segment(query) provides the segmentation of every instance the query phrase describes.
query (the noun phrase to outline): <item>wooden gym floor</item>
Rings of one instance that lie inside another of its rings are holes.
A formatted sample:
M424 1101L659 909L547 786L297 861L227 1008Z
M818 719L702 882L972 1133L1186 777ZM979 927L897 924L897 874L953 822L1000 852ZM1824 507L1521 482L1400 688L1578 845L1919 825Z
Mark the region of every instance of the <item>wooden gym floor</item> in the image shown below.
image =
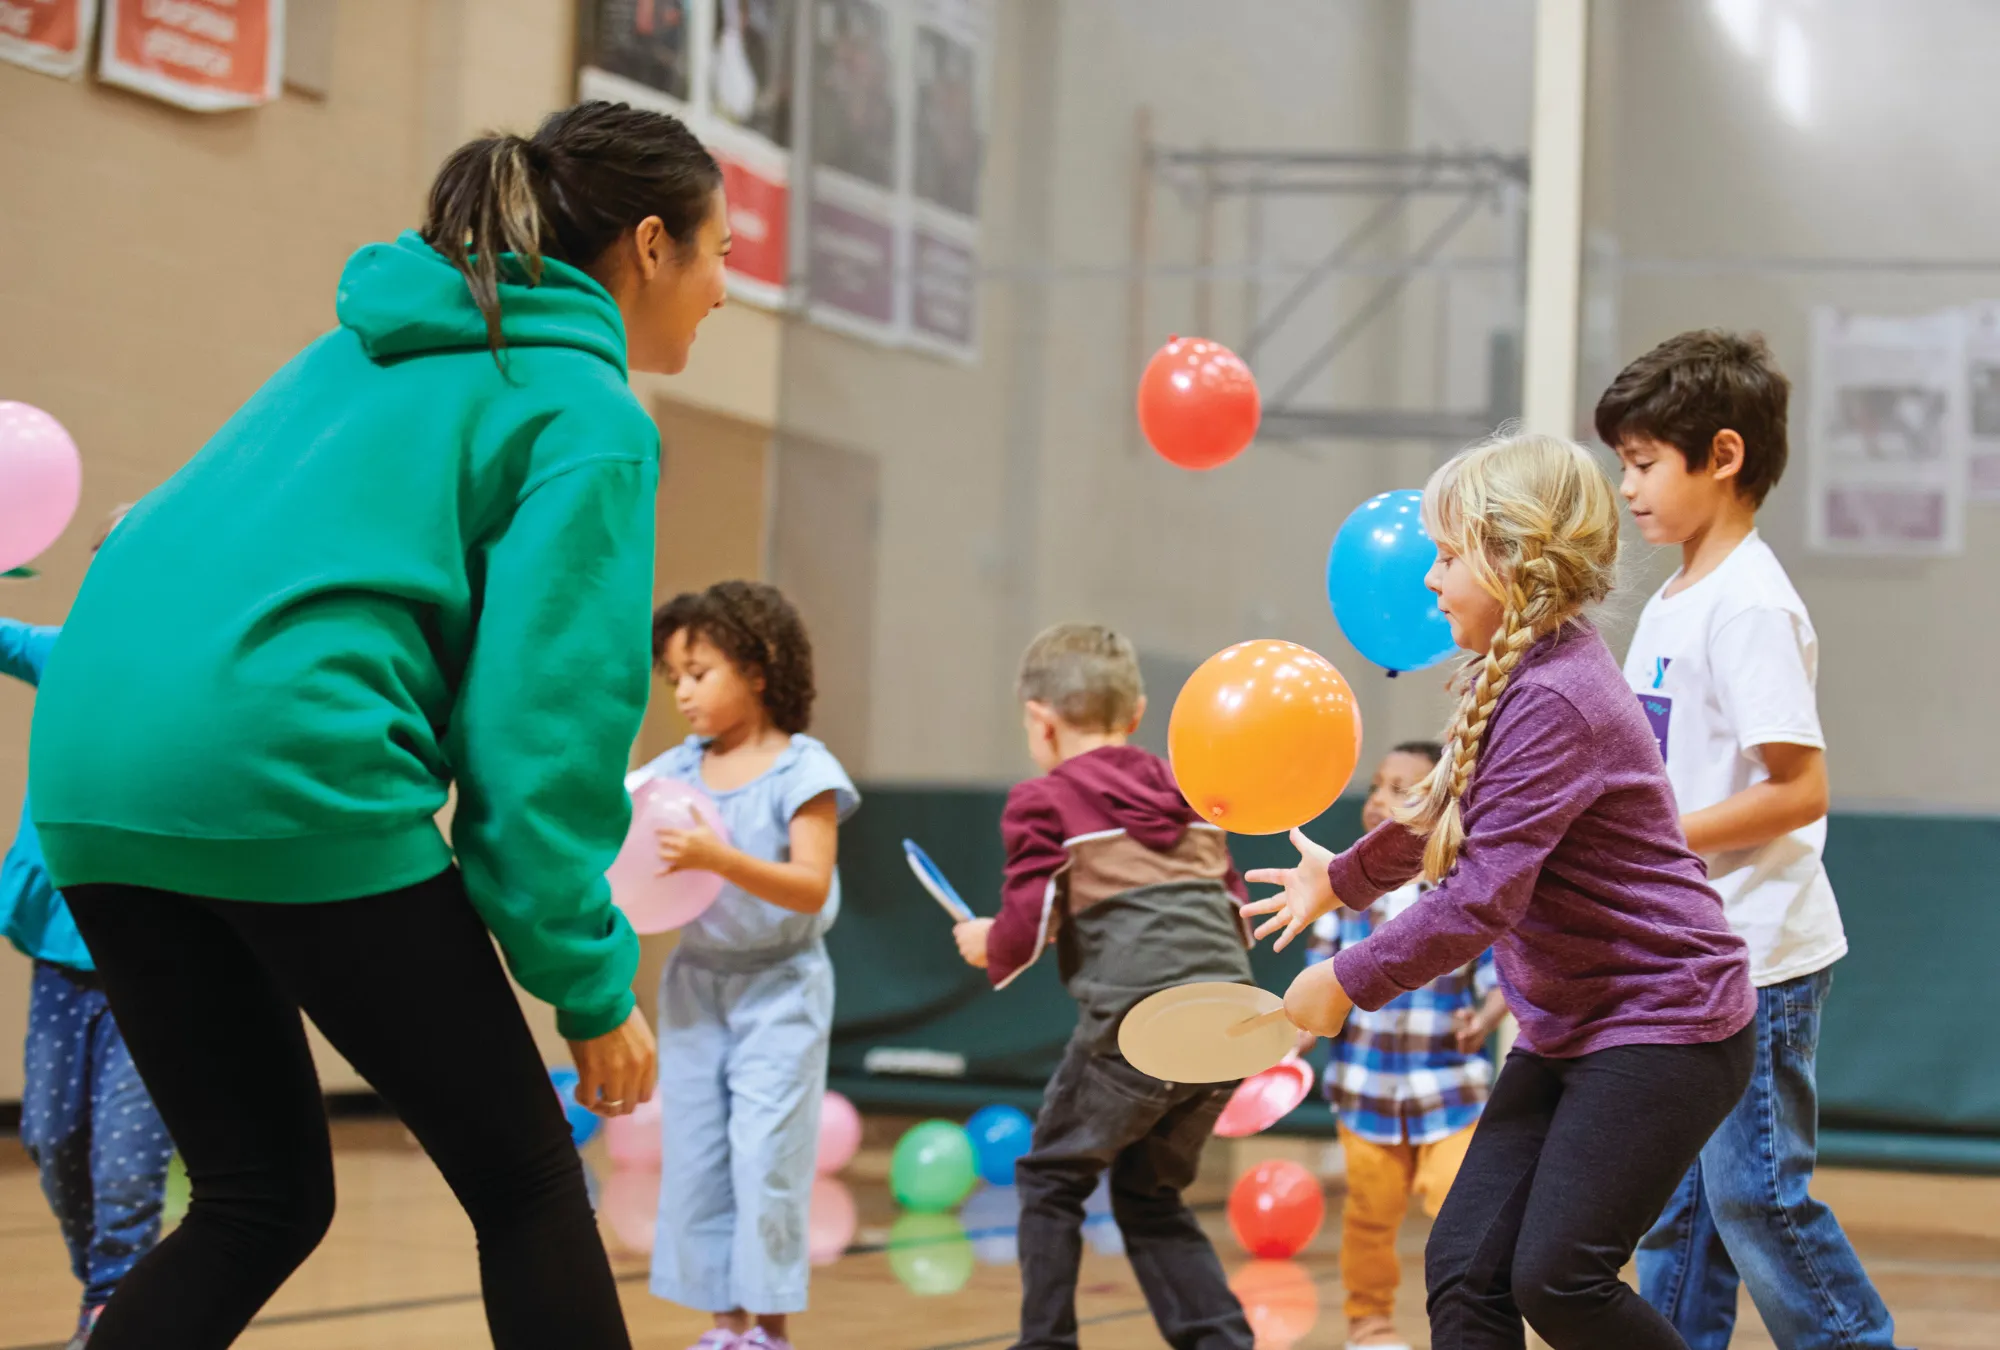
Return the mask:
M360 1345L430 1350L486 1345L470 1229L432 1167L393 1123L348 1122L337 1125L340 1212L328 1240L238 1343L248 1350L329 1350ZM932 1262L921 1248L905 1248L896 1262L883 1250L895 1212L885 1186L887 1150L904 1121L871 1120L868 1146L845 1177L860 1218L853 1245L843 1258L814 1272L813 1309L793 1324L800 1350L969 1350L1010 1345L1017 1313L1018 1274L1010 1264L990 1264L997 1235L982 1228L978 1264L944 1243ZM1828 1170L1818 1192L1836 1207L1898 1319L1899 1341L1928 1350L1989 1350L2000 1345L2000 1180ZM76 1294L61 1242L18 1143L0 1139L0 1350L59 1350L70 1329ZM1345 1343L1337 1262L1339 1189L1334 1182L1325 1230L1294 1266L1271 1262L1238 1278L1271 1291L1263 1317L1276 1345L1292 1334L1301 1350L1322 1350ZM645 1213L644 1187L614 1173L596 1144L587 1150L635 1344L645 1350L682 1350L706 1327L706 1318L654 1299L646 1292L646 1261L618 1238ZM1088 1350L1134 1350L1160 1343L1126 1262L1101 1250L1109 1236L1100 1219L1083 1267L1079 1311ZM1227 1181L1256 1158L1287 1155L1317 1166L1327 1145L1319 1141L1258 1139L1213 1145L1193 1200L1200 1205L1232 1272L1249 1265L1228 1235L1220 1205ZM1421 1311L1422 1219L1405 1226L1401 1328L1415 1346L1428 1346ZM903 1282L925 1274L951 1284L971 1264L970 1276L955 1293L918 1297ZM1772 1345L1746 1300L1735 1346L1748 1350Z

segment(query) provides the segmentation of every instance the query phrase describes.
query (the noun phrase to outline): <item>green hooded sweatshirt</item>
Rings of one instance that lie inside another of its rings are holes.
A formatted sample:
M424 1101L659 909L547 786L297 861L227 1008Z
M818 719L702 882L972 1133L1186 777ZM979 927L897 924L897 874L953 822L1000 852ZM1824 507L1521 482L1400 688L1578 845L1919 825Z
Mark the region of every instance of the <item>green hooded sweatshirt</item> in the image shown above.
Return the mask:
M277 372L181 471L132 510L96 558L40 684L31 742L33 813L56 886L112 882L238 902L323 903L393 891L433 877L453 861L433 819L457 784L452 840L469 894L522 986L557 1009L563 1036L581 1040L612 1031L630 1015L638 947L603 878L630 821L622 779L647 696L659 435L627 383L624 326L612 296L580 270L548 261L539 285L502 285L504 355L497 364L465 280L415 233L356 252L341 275L336 328Z

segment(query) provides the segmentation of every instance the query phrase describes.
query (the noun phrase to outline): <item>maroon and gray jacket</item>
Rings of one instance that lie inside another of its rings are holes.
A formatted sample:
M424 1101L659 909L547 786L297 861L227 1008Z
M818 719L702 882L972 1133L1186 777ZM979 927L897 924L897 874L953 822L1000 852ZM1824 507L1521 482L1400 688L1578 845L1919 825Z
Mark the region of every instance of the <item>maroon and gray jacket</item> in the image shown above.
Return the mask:
M1007 855L1002 908L988 938L988 974L996 988L1006 986L1053 944L1062 979L1080 1007L1079 1036L1100 1052L1115 1052L1117 1024L1137 1001L1158 990L1198 980L1250 982L1249 929L1240 911L1247 893L1231 861L1223 831L1201 821L1185 802L1165 761L1135 746L1100 748L1067 761L1045 777L1022 782L1010 794L1001 823Z

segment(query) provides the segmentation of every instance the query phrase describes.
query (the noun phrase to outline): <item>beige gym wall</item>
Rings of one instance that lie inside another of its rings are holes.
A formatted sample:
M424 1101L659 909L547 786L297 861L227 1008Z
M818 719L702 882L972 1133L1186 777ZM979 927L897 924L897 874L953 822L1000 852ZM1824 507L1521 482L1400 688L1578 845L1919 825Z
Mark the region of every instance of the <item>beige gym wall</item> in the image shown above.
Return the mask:
M84 500L73 529L40 563L39 580L0 583L0 612L35 622L60 622L77 590L93 529L112 504L142 495L170 475L273 370L332 321L332 297L341 264L357 246L416 224L432 169L455 144L488 127L524 131L573 94L571 0L292 0L318 21L293 27L325 47L292 64L324 73L324 98L295 90L255 112L197 115L87 81L64 82L0 65L0 125L33 130L0 139L0 396L46 407L66 424L84 451ZM690 371L671 380L640 377L638 392L659 419L668 449L661 496L659 578L663 591L762 570L766 464L777 396L778 320L760 311L732 305L705 324ZM10 840L24 785L31 694L0 680L0 841ZM10 949L0 949L0 1101L19 1098L22 1035L30 966ZM359 1086L351 1072L327 1051L321 1065L330 1090ZM550 1057L565 1056L547 1010L529 1005ZM641 749L674 734L655 707Z

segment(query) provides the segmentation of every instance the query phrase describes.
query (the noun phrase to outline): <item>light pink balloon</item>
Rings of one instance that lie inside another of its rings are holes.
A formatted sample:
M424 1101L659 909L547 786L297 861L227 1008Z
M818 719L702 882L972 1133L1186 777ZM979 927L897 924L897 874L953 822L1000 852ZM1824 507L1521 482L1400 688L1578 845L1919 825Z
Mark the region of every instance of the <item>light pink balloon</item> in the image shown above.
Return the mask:
M599 1198L599 1215L620 1245L633 1254L650 1255L655 1245L661 1178L658 1170L616 1170L604 1181Z
M657 1171L661 1167L662 1147L662 1112L660 1095L656 1092L652 1100L639 1104L630 1114L608 1118L604 1128L607 1150L615 1168Z
M723 886L722 877L707 871L676 871L662 875L658 849L658 832L663 829L688 829L699 821L727 845L729 833L714 803L700 789L677 780L650 777L632 789L633 811L627 838L607 874L615 901L638 933L651 934L679 928L694 920L716 900Z
M75 513L80 496L81 474L80 458L74 441L53 416L26 403L0 401L0 573L32 561L59 538Z
M816 1266L830 1265L840 1259L852 1242L857 1228L858 1214L852 1194L844 1183L833 1177L822 1176L815 1180L809 1197L808 1242L809 1263Z
M859 1113L850 1101L838 1092L828 1091L824 1097L821 1110L816 1164L818 1173L823 1176L833 1176L850 1163L858 1151L862 1140L862 1123Z

